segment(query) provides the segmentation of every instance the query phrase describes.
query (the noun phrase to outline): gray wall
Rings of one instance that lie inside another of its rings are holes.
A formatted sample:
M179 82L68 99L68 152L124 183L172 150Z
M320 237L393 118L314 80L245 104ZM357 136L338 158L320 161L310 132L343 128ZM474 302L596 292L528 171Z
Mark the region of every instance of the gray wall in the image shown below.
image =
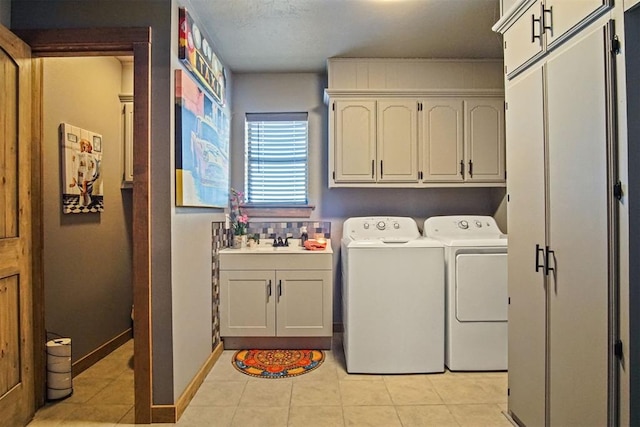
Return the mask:
M8 28L10 27L11 21L11 0L0 0L0 25L2 25Z
M131 190L121 191L122 173L122 141L119 93L121 88L121 62L111 57L90 58L48 58L44 60L43 125L43 199L45 318L46 330L72 338L73 363L131 327L132 281L132 195ZM101 165L105 208L103 213L63 214L61 199L61 152L57 127L63 122L103 135L103 155Z
M232 187L244 188L244 115L248 112L270 112L307 111L309 115L309 204L316 206L310 218L332 222L332 244L334 251L335 274L334 321L341 322L340 293L340 240L342 236L342 225L345 219L356 216L383 215L415 217L421 229L425 218L435 215L464 214L476 214L493 215L501 205L505 192L504 188L463 188L399 189L328 188L328 127L327 108L323 100L323 93L327 83L325 74L235 74L233 85L233 110L231 144L232 172Z
M152 239L151 256L152 301L153 385L153 404L170 404L174 402L172 326L172 278L171 217L174 200L174 191L171 185L173 170L172 156L173 148L172 118L173 91L170 65L172 24L172 0L161 0L14 0L12 4L12 29L44 28L152 27L151 107L151 173L150 177L152 218L150 226ZM211 266L198 265L202 270ZM208 238L198 235L193 238ZM189 334L186 329L181 333Z
M213 337L212 320L212 221L224 221L224 211L220 209L176 207L172 199L172 302L173 306L172 319L173 344L174 399L177 399L211 354ZM175 70L180 69L188 73L178 58L178 32L173 30L171 48L171 88L175 87ZM178 5L174 5L172 28L178 29ZM207 36L215 53L217 47L212 43L213 38L203 29L203 35ZM194 18L197 14L188 2L183 2ZM229 91L227 91L228 100L225 107L228 114L231 105ZM171 171L171 187L175 189L175 174ZM172 140L175 133L175 120L171 120ZM227 88L230 88L231 73L227 72ZM175 164L175 151L172 149L171 164ZM176 104L171 101L172 111ZM173 110L171 116L176 117Z

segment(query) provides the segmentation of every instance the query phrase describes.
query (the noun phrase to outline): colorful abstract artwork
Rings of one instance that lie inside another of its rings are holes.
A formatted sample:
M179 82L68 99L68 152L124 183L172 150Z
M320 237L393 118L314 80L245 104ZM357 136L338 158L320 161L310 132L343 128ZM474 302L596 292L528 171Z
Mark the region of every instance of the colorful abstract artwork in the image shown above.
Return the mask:
M87 130L62 122L59 127L59 136L61 148L62 197L63 213L90 213L103 212L103 180L101 175L103 143L101 134Z
M176 206L213 207L223 208L228 205L229 189L229 144L230 122L225 110L216 102L186 73L181 70L176 70L175 80L176 86Z
M184 63L187 68L198 80L214 97L216 101L222 105L225 105L225 89L226 81L223 66L213 50L210 43L200 30L200 28L185 8L179 8L179 58Z

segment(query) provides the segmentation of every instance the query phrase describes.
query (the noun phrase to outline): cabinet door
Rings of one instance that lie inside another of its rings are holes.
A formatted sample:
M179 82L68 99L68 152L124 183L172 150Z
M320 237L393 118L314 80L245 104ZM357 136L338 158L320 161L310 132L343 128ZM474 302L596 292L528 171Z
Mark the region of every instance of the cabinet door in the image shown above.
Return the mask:
M126 183L133 183L133 110L133 102L123 102L123 127L124 149L124 164L123 181Z
M273 271L222 271L220 273L220 310L221 336L275 336L276 331L275 324L275 307L276 303L275 286L275 275Z
M528 10L524 12L512 26L508 28L503 37L504 43L504 53L505 73L510 74L527 61L542 51L541 26L540 16L541 14L541 4L539 0L530 6Z
M570 30L594 14L600 9L606 7L609 2L608 0L544 0L545 10L544 20L545 26L550 27L546 32L547 42L547 46L552 47L555 41L557 40Z
M364 100L338 100L334 102L335 125L334 146L335 182L375 182L376 178L375 162L376 158L376 102Z
M303 270L277 271L277 278L277 336L332 336L332 291L333 287L332 274L330 270Z
M535 247L545 247L545 151L543 105L543 70L539 67L529 73L519 76L506 89L506 98L508 106L506 113L507 155L507 167L511 172L507 181L507 213L509 241L508 246L508 290L510 302L508 310L508 342L509 388L508 409L524 426L545 426L545 411L546 297L544 271L536 266L543 262L543 256Z
M466 181L487 182L496 182L505 181L504 108L504 100L500 98L493 99L474 99L465 101L465 155L467 167Z
M554 251L552 264L555 268L550 285L549 314L549 365L550 426L607 425L608 345L608 249L609 245L607 215L607 108L606 93L612 89L606 86L604 33L601 27L595 31L591 31L548 61L547 70L548 127L549 231L549 247Z
M417 136L418 132L417 121L417 101L397 100L386 100L377 102L377 134L378 182L417 182L418 175L417 170L418 161L417 154Z
M421 152L422 160L423 181L438 181L455 182L463 180L464 167L463 150L463 103L461 99L429 99L424 101L421 115L422 121L422 130L421 134L422 146Z

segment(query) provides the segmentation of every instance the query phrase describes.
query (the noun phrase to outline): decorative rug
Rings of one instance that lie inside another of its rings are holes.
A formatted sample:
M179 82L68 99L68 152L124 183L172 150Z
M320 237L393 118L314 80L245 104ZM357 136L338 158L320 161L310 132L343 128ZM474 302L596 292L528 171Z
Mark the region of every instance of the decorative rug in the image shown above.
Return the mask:
M247 375L262 378L283 378L301 375L311 371L320 366L324 360L324 353L320 350L257 350L240 350L235 353L232 359L233 366L239 371Z

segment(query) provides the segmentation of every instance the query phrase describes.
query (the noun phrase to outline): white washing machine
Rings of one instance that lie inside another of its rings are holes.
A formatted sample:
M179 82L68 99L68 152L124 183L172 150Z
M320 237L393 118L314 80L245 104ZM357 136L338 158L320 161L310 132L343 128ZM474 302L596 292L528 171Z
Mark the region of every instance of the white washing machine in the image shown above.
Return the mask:
M347 372L352 373L393 374L444 372L444 248L439 241L421 236L414 219L403 217L357 217L346 220L343 226L342 253L342 299L344 334L343 341Z
M489 216L442 216L428 218L424 224L424 235L441 241L445 245L446 288L445 364L451 371L474 371L507 370L508 297L507 286L507 236L502 233L493 218Z

